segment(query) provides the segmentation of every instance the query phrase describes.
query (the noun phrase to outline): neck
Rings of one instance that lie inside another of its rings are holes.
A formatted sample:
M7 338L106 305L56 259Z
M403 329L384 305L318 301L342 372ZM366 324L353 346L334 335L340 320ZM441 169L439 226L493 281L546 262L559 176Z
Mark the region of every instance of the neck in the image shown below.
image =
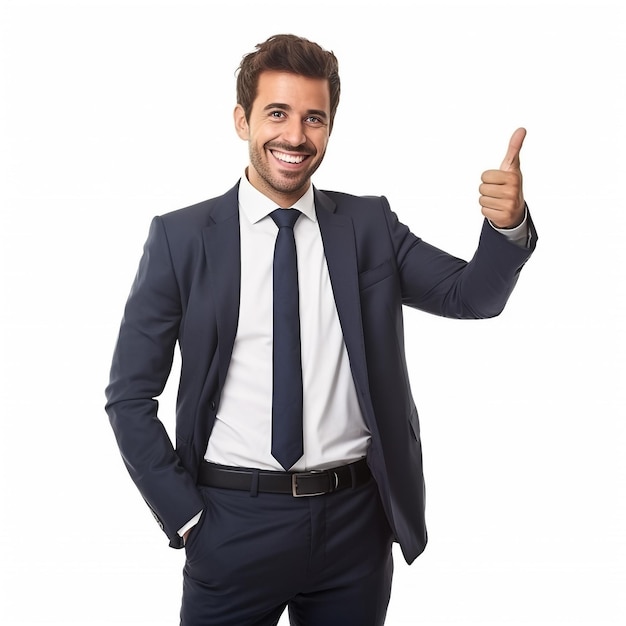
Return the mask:
M306 193L309 188L311 183L310 179L307 179L304 184L296 189L283 192L269 184L255 172L253 168L248 167L245 171L246 176L251 185L261 193L267 197L279 207L284 208L290 208Z

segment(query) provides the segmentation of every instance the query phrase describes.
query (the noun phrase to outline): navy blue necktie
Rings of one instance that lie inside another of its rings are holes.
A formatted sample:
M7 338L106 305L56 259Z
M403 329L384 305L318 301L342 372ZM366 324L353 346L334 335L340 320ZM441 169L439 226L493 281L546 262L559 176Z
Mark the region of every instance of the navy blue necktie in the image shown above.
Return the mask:
M272 455L282 466L285 470L289 470L303 454L302 407L303 400L300 334L298 281L296 250L293 228L301 213L295 209L276 209L270 215L279 228L275 246L273 266L273 385L272 408Z

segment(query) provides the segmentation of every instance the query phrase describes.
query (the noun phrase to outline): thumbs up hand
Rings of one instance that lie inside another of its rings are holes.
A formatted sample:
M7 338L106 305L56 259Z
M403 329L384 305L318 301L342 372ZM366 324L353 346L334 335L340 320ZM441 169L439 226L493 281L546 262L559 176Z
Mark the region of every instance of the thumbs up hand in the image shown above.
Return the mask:
M524 212L525 204L522 186L522 178L519 155L526 133L525 128L519 128L513 134L509 143L508 150L499 170L486 170L481 177L482 183L479 188L480 195L479 202L482 208L483 215L488 218L496 228L513 228L521 224L524 218Z

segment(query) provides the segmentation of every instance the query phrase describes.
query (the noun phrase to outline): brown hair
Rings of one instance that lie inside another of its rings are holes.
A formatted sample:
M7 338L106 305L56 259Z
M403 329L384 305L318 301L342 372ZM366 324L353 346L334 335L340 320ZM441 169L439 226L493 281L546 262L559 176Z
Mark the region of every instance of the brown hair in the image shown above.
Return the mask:
M330 98L330 120L329 127L331 131L340 96L340 80L338 72L338 61L332 51L327 51L317 44L301 37L289 34L273 36L257 46L255 51L244 56L238 69L236 85L237 101L244 109L246 119L249 121L252 106L257 94L258 78L263 71L282 71L312 78L328 79Z

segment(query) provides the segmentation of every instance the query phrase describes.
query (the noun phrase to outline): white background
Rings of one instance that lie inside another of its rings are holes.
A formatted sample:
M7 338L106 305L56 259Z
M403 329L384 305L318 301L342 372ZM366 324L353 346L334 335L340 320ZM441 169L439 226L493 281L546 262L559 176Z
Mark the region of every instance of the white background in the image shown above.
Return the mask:
M527 196L541 239L503 315L495 320L458 323L407 310L405 322L412 383L422 420L430 542L425 553L409 568L398 553L388 625L602 625L626 623L625 262L625 19L616 2L531 2L368 1L348 2L57 1L3 0L0 11L0 104L1 436L0 623L5 624L171 625L177 623L184 553L170 549L125 471L103 408L109 365L121 314L152 216L218 195L234 184L246 164L247 149L233 131L234 72L243 54L272 34L289 31L311 38L338 54L343 93L327 158L314 180L317 187L387 196L400 217L421 237L459 256L471 257L481 224L477 188L481 171L499 166L514 128L525 125L529 132L521 155ZM163 398L161 416L171 430L175 379Z

